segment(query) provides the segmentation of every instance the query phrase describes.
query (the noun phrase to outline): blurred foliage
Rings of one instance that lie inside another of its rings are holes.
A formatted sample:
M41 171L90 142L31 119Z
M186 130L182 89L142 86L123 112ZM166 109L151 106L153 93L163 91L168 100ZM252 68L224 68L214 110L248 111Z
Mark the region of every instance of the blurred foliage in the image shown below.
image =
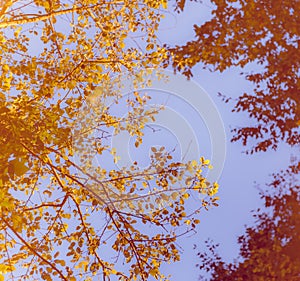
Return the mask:
M175 71L181 72L189 78L193 76L193 67L199 63L205 69L222 72L230 68L235 67L242 70L241 74L255 87L253 93L243 93L236 99L220 94L226 103L234 102L232 111L237 112L241 111L247 113L250 119L254 119L253 125L247 125L233 129L232 141L241 141L243 145L247 147L247 153L264 152L270 149L276 150L279 144L284 142L293 147L297 147L300 142L299 128L300 120L299 92L300 88L300 54L299 50L300 34L300 6L298 0L283 0L279 1L267 0L212 0L212 15L210 20L200 25L194 25L195 39L188 42L182 46L167 46L170 55L166 57L165 66L172 65ZM215 244L208 242L209 253L198 253L201 262L198 266L212 274L211 280L254 280L300 280L300 243L299 232L300 226L299 187L294 179L299 175L300 169L299 157L295 159L285 173L274 174L274 180L267 190L261 194L265 204L265 209L255 212L256 224L247 228L245 234L240 237L238 241L241 246L239 259L231 263L225 262L217 253Z
M247 68L247 72L240 73L254 85L254 93L241 93L233 107L234 112L244 111L255 120L254 125L246 126L234 129L232 141L240 141L245 145L249 144L252 139L256 140L255 144L249 148L248 153L277 149L279 142L284 141L292 146L299 144L300 137L299 133L300 117L299 94L300 84L299 80L300 54L299 50L300 30L300 6L298 0L283 0L279 1L267 0L260 1L256 0L211 0L213 7L211 20L201 25L194 25L195 39L182 46L166 46L171 54L165 58L165 66L171 64L175 70L184 73L188 78L193 75L192 70L193 66L200 64L211 71L223 71L231 67ZM229 98L224 97L224 101L233 101Z
M211 241L207 241L208 252L197 253L201 263L196 266L211 273L210 281L237 281L242 280L257 281L266 280L275 281L279 280L286 281L295 281L300 280L300 237L299 233L300 225L300 187L292 174L288 170L274 175L274 180L269 186L268 192L261 193L261 197L264 202L264 208L258 210L252 215L255 219L255 225L247 227L244 234L238 238L240 249L239 257L232 262L227 262L222 259L217 251L217 245ZM279 182L277 177L285 177L284 181ZM206 280L203 276L200 280Z

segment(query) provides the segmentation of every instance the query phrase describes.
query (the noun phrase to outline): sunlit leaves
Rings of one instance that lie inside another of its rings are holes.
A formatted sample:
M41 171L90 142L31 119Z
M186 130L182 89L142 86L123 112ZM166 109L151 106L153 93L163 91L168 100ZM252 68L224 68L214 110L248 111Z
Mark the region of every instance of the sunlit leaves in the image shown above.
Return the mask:
M202 172L210 167L208 161L203 159L185 163L174 162L170 153L165 148L153 149L150 166L142 169L136 161L130 167L112 168L119 160L118 151L110 146L111 137L125 131L135 139L136 148L142 143L145 125L155 119L155 115L161 108L145 108L146 103L149 97L134 90L144 85L150 85L151 81L144 78L154 68L158 68L167 55L166 49L161 46L156 36L163 10L167 8L167 1L101 1L89 0L76 2L36 0L25 6L21 1L8 2L0 12L0 102L1 149L0 162L0 244L1 274L5 274L5 280L91 280L94 275L104 280L109 280L113 274L120 280L146 280L151 276L162 280L167 279L159 270L163 262L179 261L180 253L175 242L178 237L195 230L199 210L213 205L215 186L207 182ZM125 116L119 116L111 111L111 105L121 101L124 81L132 81L133 92L126 101L129 113ZM206 195L197 201L197 210L185 210L186 202L192 198L191 193Z
M28 171L28 167L24 164L27 162L25 159L16 159L9 161L8 166L8 172L11 176L13 179L14 175L18 176L22 176L24 173Z

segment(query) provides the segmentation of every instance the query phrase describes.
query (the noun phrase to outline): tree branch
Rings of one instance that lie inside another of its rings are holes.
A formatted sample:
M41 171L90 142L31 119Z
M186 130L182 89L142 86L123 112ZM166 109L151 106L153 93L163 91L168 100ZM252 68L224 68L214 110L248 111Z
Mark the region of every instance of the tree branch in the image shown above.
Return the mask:
M52 269L58 273L62 280L67 281L68 281L61 271L50 262L42 256L28 243L21 237L19 233L17 233L13 227L9 224L7 220L2 217L1 218L2 220L5 224L24 245L35 255L40 258L43 262L50 266Z
M49 18L56 17L67 14L83 10L96 8L104 4L107 4L104 2L103 2L90 6L84 6L78 7L75 5L71 8L57 11L53 11L42 15L38 15L35 17L28 18L26 14L25 13L24 18L0 23L0 28L4 28L17 25L21 25L31 23L33 23L49 19ZM124 1L115 1L114 5L115 4L121 3ZM113 4L111 3L106 3L109 4Z

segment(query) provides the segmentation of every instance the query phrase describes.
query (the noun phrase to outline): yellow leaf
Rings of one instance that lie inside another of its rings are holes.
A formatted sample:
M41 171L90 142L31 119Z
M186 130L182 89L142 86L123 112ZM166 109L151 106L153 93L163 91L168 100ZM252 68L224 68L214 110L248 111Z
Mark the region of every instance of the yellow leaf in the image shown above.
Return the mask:
M166 8L167 10L168 4L167 0L162 0L162 6L165 10Z
M166 194L162 193L161 196L161 197L163 200L168 201L169 199L169 198Z
M178 196L178 192L173 192L171 195L172 199L175 200L176 200Z
M5 63L2 67L3 71L7 72L9 70L9 66L6 64Z
M185 199L188 199L189 198L189 194L187 193L186 193L181 196Z
M117 272L117 270L113 269L109 272L112 274L116 274Z
M65 213L60 215L64 218L70 219L71 218L71 214L67 213Z
M151 270L150 268L149 274L153 276L157 279L157 277L158 269L156 268L152 268Z
M6 273L7 272L7 268L9 268L4 264L0 264L0 272L2 273Z
M25 159L14 159L9 162L9 166L13 169L13 173L18 176L21 176L28 171L28 167L25 165L26 161Z

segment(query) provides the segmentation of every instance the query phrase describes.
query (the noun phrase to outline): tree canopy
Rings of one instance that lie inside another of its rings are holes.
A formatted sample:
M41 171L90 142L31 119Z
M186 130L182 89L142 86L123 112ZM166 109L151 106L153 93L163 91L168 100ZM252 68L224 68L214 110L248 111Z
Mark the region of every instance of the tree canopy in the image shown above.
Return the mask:
M160 272L160 264L180 260L180 255L176 242L177 237L193 231L199 222L197 215L200 209L216 203L218 184L208 183L202 174L205 169L210 168L209 161L204 159L182 163L173 161L171 153L163 149L152 148L151 164L143 169L135 162L129 167L114 169L102 164L118 162L118 153L109 146L110 133L116 134L125 130L136 139L136 147L142 142L143 132L146 123L154 118L157 109L145 109L146 96L135 91L127 100L128 110L127 116L119 116L110 111L108 100L117 103L122 93L122 78L132 77L134 89L150 81L143 79L143 74L150 68L158 68L167 55L167 50L157 41L156 32L167 4L166 0L124 1L113 0L105 1L86 0L82 1L53 1L35 0L30 2L22 1L3 1L0 12L0 130L1 134L0 175L0 280L92 280L93 276L107 280L114 276L120 280L146 280L151 276L161 280L169 279ZM197 208L193 210L185 210L191 193L207 195L207 199L199 200Z
M233 107L233 112L243 111L249 114L249 117L255 120L255 125L233 129L233 141L241 140L244 145L252 143L251 139L257 140L253 147L248 148L250 153L261 151L265 151L269 148L276 149L280 141L284 141L292 146L299 144L299 121L300 117L299 104L299 78L300 56L299 48L300 32L299 19L300 15L299 4L297 0L268 1L250 0L212 0L211 2L214 6L211 19L203 24L194 26L195 38L182 46L167 46L171 55L166 58L165 65L171 64L176 71L180 71L190 78L193 74L192 67L199 64L212 71L223 71L231 67L247 68L241 74L254 85L254 93L242 93Z

